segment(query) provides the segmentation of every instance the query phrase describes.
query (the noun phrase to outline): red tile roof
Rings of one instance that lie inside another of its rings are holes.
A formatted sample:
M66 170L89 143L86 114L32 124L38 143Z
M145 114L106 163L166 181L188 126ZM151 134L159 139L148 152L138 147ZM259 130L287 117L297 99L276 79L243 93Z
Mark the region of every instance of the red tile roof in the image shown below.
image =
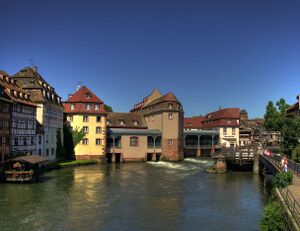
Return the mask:
M70 96L66 102L67 103L75 102L90 103L96 103L103 104L104 102L95 95L90 89L85 86L83 86L78 90L71 96ZM88 98L87 99L86 94L90 94L90 98Z
M64 109L65 113L72 114L105 114L107 113L104 107L104 102L100 99L89 89L85 86L83 86L71 96L69 98L66 102L63 102ZM86 109L86 104L90 104L90 109ZM74 105L74 109L72 110L70 105ZM95 105L99 105L98 109L95 108ZM88 98L87 94L89 94Z
M203 129L204 127L203 121L205 120L205 117L193 117L191 118L184 118L184 128L192 128Z
M240 110L239 108L227 108L217 111L209 113L205 116L198 117L186 118L184 120L184 128L189 129L195 128L196 129L207 129L217 127L232 127L239 126L239 122Z

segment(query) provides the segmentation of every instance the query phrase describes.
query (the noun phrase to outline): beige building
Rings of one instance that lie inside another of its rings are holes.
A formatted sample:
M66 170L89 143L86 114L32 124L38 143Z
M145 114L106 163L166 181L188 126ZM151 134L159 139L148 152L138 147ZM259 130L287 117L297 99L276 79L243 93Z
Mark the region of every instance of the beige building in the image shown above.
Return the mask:
M100 99L89 89L85 85L80 88L73 94L69 95L69 97L67 101L63 103L64 109L65 114L72 128L76 128L83 129L85 133L85 136L79 144L75 148L75 155L76 159L95 159L105 163L106 141L106 112L104 108L104 102Z
M107 153L108 161L133 161L158 160L161 158L169 159L171 161L177 161L183 158L183 109L181 104L173 93L162 95L156 88L150 95L146 97L139 103L134 106L130 113L109 113L107 121L108 133L108 148Z
M203 129L204 130L214 130L219 132L219 144L228 147L235 147L239 145L239 141L240 137L239 133L239 129L240 109L238 108L226 108L213 112L209 113L204 116L188 118L185 118L185 127L184 125L185 130Z

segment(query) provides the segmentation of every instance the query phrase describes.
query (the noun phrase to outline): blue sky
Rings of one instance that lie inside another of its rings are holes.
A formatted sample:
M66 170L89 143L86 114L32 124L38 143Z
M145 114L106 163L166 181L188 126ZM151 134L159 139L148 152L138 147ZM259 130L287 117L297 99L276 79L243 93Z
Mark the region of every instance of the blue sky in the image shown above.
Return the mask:
M0 26L1 30L0 43L0 69L12 74L30 64L30 58L37 65L40 73L56 90L63 99L70 93L75 91L78 82L81 81L116 111L128 111L136 103L156 88L165 93L172 91L183 104L186 116L204 114L222 107L236 107L245 108L251 117L262 117L268 100L275 101L281 97L285 98L289 103L294 103L300 90L300 0L239 0L157 1L105 0L107 1L75 0L71 1L53 0L36 1L30 0L0 0Z

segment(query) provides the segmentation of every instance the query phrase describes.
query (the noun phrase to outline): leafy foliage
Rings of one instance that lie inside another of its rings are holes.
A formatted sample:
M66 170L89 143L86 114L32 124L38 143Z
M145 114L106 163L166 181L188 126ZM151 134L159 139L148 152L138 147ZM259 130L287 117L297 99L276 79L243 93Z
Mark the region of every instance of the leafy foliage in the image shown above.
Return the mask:
M62 140L61 129L59 128L57 129L56 140L56 158L59 159L64 159L65 157L65 151L62 144Z
M293 179L293 174L290 172L284 173L286 172L280 172L282 173L277 173L273 179L272 186L278 188L285 188L289 186L291 183L292 185Z
M300 144L298 144L294 149L292 153L292 160L294 160L296 162L300 163Z
M282 137L283 138L281 146L281 152L288 156L290 158L293 151L297 146L299 144L300 134L300 118L295 116L293 117L289 117L284 119L284 123L283 127L281 131Z
M170 159L166 156L162 156L160 159L160 161L168 162L169 160Z
M267 205L264 209L263 216L260 222L260 229L263 231L281 231L285 230L284 217L284 212L282 208L278 202L277 201L273 201Z
M113 112L113 110L111 106L105 104L104 107L104 109L108 112Z
M85 136L85 133L82 127L81 129L78 127L76 127L76 128L72 130L72 136L74 148L76 147Z
M267 106L266 109L266 113L264 117L264 126L266 130L273 131L281 131L284 125L284 121L285 115L286 110L289 106L283 98L281 98L276 102L276 106L275 107L272 101L269 101Z

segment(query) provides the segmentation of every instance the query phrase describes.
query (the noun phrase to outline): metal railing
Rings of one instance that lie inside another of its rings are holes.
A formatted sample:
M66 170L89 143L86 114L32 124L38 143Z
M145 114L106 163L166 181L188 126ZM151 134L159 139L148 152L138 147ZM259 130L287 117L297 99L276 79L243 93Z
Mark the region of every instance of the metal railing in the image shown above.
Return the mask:
M296 224L297 224L298 228L300 228L300 206L299 204L294 197L288 188L280 188L278 189L284 201L284 202L291 213L294 219Z
M300 176L300 164L297 163L291 160L288 160L288 167L296 176ZM281 170L281 163L282 157L279 155L273 155L273 158L275 161L276 166L280 168Z

